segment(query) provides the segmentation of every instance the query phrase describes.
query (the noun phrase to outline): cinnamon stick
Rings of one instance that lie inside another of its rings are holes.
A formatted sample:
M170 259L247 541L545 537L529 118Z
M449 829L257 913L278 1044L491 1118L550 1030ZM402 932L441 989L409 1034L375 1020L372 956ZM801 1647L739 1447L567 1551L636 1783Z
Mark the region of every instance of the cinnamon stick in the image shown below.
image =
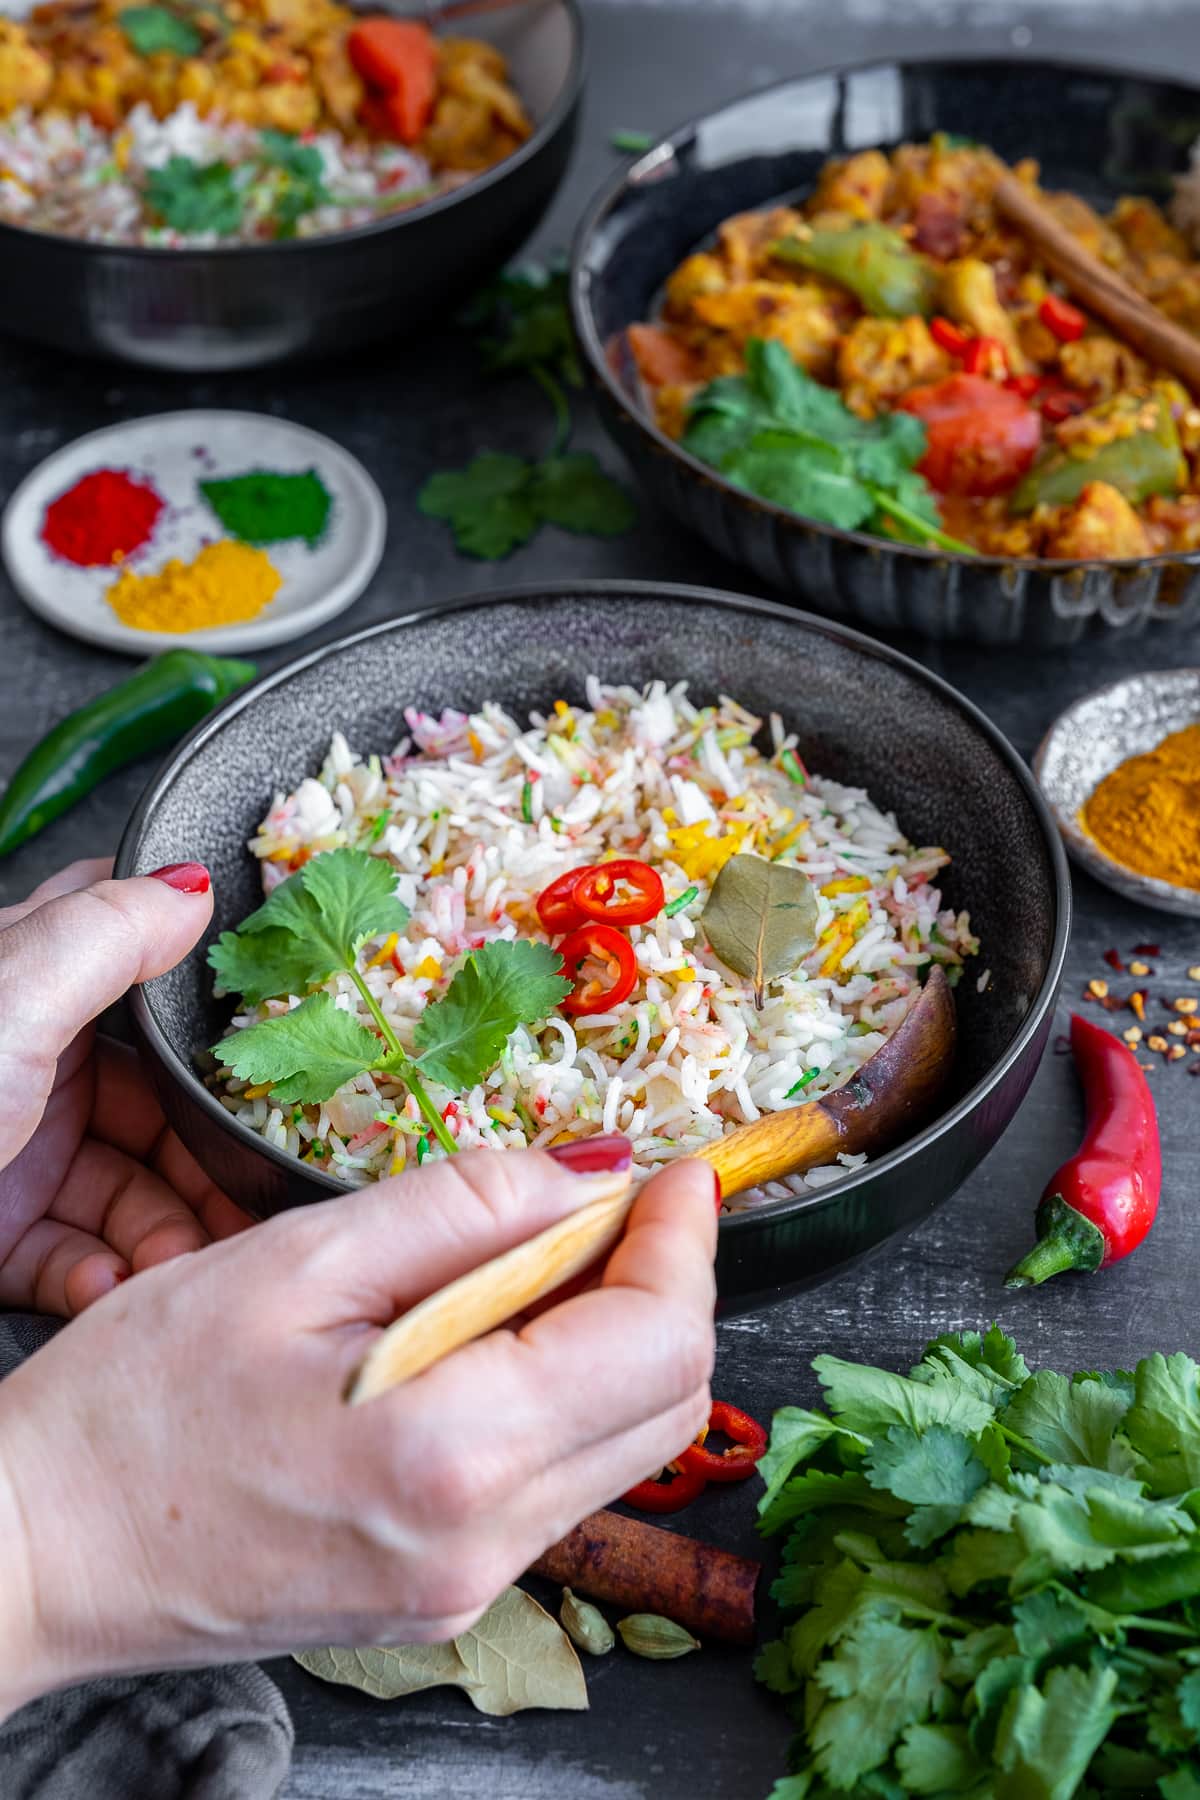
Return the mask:
M1053 215L1036 194L1014 176L1006 172L995 187L994 202L997 211L1016 227L1088 311L1105 320L1119 335L1155 365L1174 373L1200 398L1200 338L1169 319L1131 285L1080 244Z
M754 1605L761 1564L709 1544L607 1511L591 1514L533 1565L531 1573L629 1611L649 1611L668 1617L700 1637L747 1645L754 1642Z

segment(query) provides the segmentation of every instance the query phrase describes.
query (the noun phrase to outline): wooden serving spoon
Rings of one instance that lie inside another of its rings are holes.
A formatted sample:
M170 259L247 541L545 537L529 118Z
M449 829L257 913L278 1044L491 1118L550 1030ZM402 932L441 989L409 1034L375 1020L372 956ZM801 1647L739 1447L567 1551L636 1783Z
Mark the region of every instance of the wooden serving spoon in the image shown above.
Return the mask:
M895 1034L848 1082L821 1099L760 1117L703 1147L696 1154L716 1170L724 1196L834 1161L838 1154L882 1150L927 1118L949 1075L955 1043L955 1011L945 972L937 965ZM423 1371L444 1356L492 1330L591 1266L611 1249L621 1235L636 1193L628 1173L589 1176L595 1196L566 1218L436 1292L403 1315L376 1340L353 1381L347 1400L358 1405Z

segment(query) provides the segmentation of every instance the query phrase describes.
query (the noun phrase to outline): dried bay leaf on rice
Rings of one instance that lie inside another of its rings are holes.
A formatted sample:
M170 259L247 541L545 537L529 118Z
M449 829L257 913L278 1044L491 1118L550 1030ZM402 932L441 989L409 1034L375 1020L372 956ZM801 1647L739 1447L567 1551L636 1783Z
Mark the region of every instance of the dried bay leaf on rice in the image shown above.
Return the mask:
M471 1631L454 1640L471 1679L466 1693L478 1710L498 1717L531 1707L584 1711L588 1706L586 1682L579 1657L563 1629L534 1599L519 1588L509 1587Z
M390 1700L438 1686L460 1686L480 1712L501 1717L529 1708L583 1710L589 1705L581 1663L564 1630L528 1595L516 1587L506 1589L471 1630L446 1644L364 1648L327 1648L296 1653L293 1660L316 1678L357 1689L378 1700Z
M378 1700L390 1700L440 1685L465 1685L468 1671L454 1643L353 1649L333 1647L296 1653L293 1659L309 1673L325 1681L354 1687Z
M715 953L733 972L754 983L756 1005L761 1009L767 984L793 971L815 942L819 903L813 885L803 872L792 866L749 854L733 856L719 871L701 916L701 925Z

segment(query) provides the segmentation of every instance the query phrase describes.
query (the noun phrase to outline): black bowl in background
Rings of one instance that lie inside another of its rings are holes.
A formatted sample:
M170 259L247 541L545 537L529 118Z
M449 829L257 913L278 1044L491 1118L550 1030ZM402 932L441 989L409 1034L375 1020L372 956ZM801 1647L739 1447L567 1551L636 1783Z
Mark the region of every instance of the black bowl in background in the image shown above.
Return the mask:
M245 368L302 356L344 353L412 328L454 304L508 259L534 230L562 180L574 140L583 78L583 28L577 0L524 0L522 4L472 20L471 31L501 48L536 128L528 141L503 162L456 190L389 220L326 236L271 243L176 249L110 245L0 225L0 330L70 352L82 352L179 371L206 372Z
M806 759L821 773L864 786L920 841L946 843L955 857L943 883L950 905L970 907L991 979L982 993L971 975L957 989L961 1045L949 1099L935 1123L834 1188L721 1220L717 1274L724 1299L750 1301L823 1280L921 1219L953 1193L1005 1130L1026 1092L1047 1042L1068 939L1070 889L1064 852L1048 809L1017 753L976 708L916 663L845 628L763 601L706 590L645 583L586 583L454 600L335 641L259 681L195 730L164 764L135 809L119 850L116 873L124 876L185 858L203 860L213 872L216 907L209 938L236 924L261 901L258 865L244 848L276 789L289 789L321 763L335 725L361 749L389 747L402 733L401 708L474 707L494 696L515 712L579 697L588 671L618 682L688 679L698 698L729 692L763 715L778 709L799 733ZM268 1146L222 1108L195 1073L193 1056L222 1035L230 1004L215 1001L203 954L199 950L177 969L134 991L134 1020L159 1097L172 1124L211 1177L258 1216L347 1191L341 1183Z
M872 629L909 629L930 637L997 645L1063 646L1090 632L1133 634L1154 618L1190 623L1200 616L1200 552L1090 565L946 554L815 523L736 488L658 429L609 363L605 348L615 332L654 313L663 284L675 266L732 214L806 195L828 156L926 138L938 129L986 141L1008 160L1038 157L1048 186L1071 189L1097 204L1109 206L1122 191L1164 196L1200 130L1200 90L1115 71L1033 61L947 61L878 64L804 76L739 100L675 131L605 184L580 223L573 248L571 298L574 324L606 426L653 497L722 555L749 568L777 589Z

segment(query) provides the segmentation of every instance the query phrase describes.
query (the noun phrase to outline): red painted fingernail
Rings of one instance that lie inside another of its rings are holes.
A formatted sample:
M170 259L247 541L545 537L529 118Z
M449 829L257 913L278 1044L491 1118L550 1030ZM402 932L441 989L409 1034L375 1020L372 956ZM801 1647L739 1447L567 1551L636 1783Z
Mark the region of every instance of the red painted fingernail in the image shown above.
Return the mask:
M573 1141L550 1147L548 1153L565 1168L577 1173L614 1173L630 1169L632 1162L632 1143L624 1134L606 1134Z
M208 892L211 884L209 872L204 865L196 862L185 862L164 866L149 873L150 877L161 881L170 887L186 894L196 895Z

